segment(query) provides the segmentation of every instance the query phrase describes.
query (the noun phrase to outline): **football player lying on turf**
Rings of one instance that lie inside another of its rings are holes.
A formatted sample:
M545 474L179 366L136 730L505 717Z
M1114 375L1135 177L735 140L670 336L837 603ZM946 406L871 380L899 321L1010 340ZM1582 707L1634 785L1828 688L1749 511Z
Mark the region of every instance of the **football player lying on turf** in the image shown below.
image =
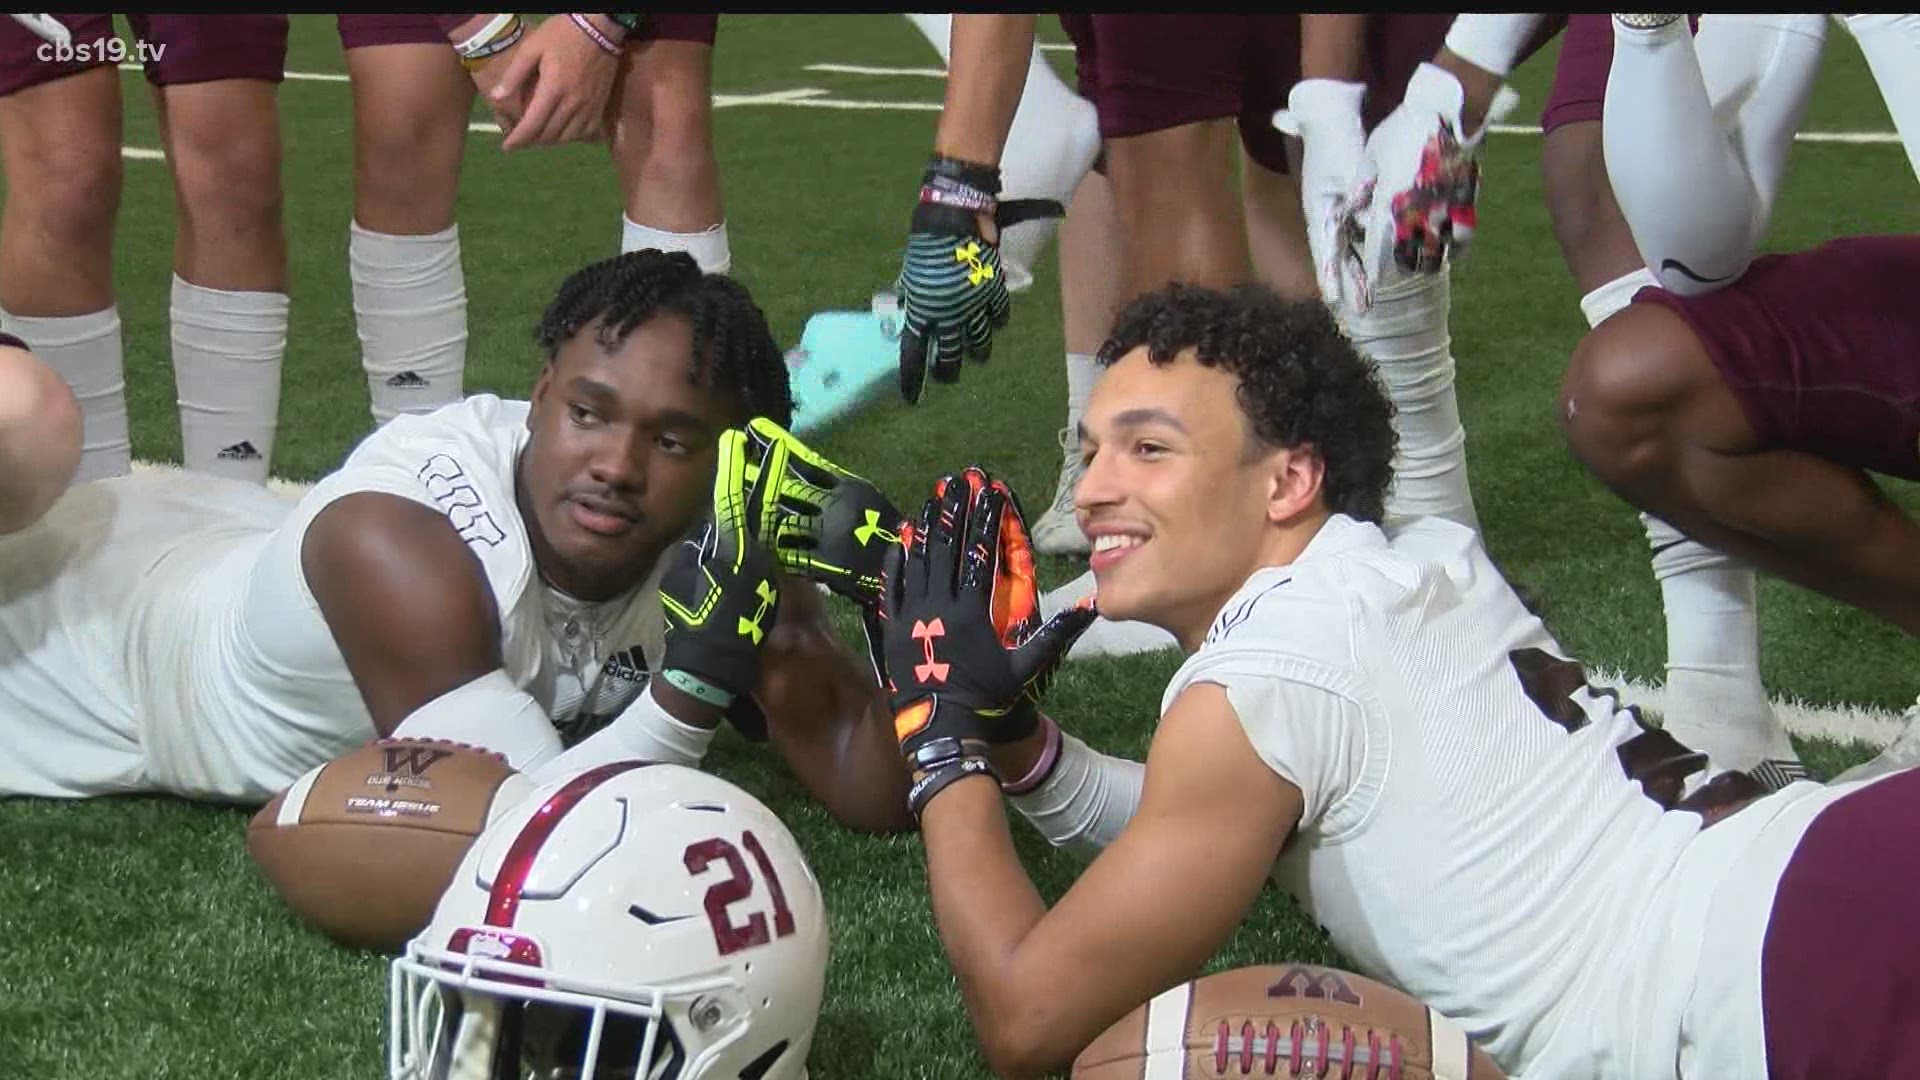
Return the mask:
M740 284L699 271L691 256L644 249L586 267L563 283L538 328L546 362L528 403L481 395L426 416L402 416L375 433L293 506L257 487L169 472L74 487L39 525L0 544L0 795L79 796L145 791L260 804L308 770L377 735L450 739L494 749L535 780L612 757L697 764L724 712L749 733L761 726L804 784L846 825L884 831L910 823L898 800L905 782L871 673L830 632L815 590L773 572L773 541L720 551L723 528L696 534L708 543L677 543L710 511L718 461L737 503L762 468L784 468L792 450L779 426L791 409L783 360L760 311ZM782 514L779 528L800 531L857 511L844 503L878 495L851 479L823 495L828 514ZM817 534L808 548L783 547L787 567L825 567L836 549ZM852 594L860 585L816 568L816 576ZM737 429L760 416L752 444Z
M0 332L0 536L19 531L39 520L68 486L77 471L81 455L81 419L78 403L64 379L35 356L19 338Z
M1226 293L1176 286L1141 298L1121 315L1083 425L1090 463L1076 503L1090 537L1103 610L1166 627L1190 655L1163 694L1161 716L1145 766L1101 755L1036 714L1035 696L1083 615L1062 615L1042 628L995 608L1005 559L1024 543L1004 489L976 475L946 481L886 564L884 649L939 930L988 1061L1006 1077L1056 1070L1129 1009L1196 974L1227 941L1270 877L1300 900L1359 972L1405 990L1456 1022L1510 1074L1598 1077L1897 1075L1920 1066L1909 1014L1920 988L1916 934L1907 892L1920 878L1920 770L1828 787L1803 780L1766 795L1741 772L1687 786L1704 761L1595 687L1503 580L1469 529L1434 517L1379 525L1393 447L1390 409L1372 374L1319 303L1292 303L1252 288ZM1003 793L1054 843L1102 851L1051 911L1024 875L1005 821Z

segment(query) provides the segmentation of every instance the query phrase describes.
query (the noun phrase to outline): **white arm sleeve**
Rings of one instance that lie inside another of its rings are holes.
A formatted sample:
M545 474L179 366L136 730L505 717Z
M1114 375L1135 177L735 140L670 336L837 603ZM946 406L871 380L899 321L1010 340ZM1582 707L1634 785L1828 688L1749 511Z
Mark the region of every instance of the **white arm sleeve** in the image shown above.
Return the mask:
M1117 837L1138 808L1145 769L1141 763L1098 753L1073 736L1063 732L1059 759L1047 780L1029 794L1009 797L1012 804L1054 845L1068 850L1084 860L1090 860Z
M1461 13L1456 16L1445 39L1445 47L1457 56L1489 73L1504 78L1510 74L1521 50L1532 37L1545 15L1538 13Z
M613 761L636 760L698 767L717 730L687 724L673 717L656 701L652 682L613 722L553 759L532 778L541 785L564 775L572 775Z
M527 773L560 753L562 743L547 714L532 696L516 687L504 670L497 669L422 705L395 727L392 737L443 739L477 745L503 754L515 770Z

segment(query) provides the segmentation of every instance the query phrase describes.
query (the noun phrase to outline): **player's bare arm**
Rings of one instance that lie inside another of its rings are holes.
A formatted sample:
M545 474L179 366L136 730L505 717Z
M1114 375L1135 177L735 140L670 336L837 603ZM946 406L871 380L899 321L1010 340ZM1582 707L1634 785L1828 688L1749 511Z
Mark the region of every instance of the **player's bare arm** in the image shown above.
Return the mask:
M868 665L850 652L828 623L823 600L807 581L785 575L781 615L763 647L760 680L754 696L767 717L769 738L795 775L841 824L864 832L887 833L911 830L914 821L906 808L907 775L900 758L890 716Z
M1047 909L1018 860L997 789L973 778L930 802L921 816L933 904L942 937L987 1060L1001 1077L1039 1076L1063 1068L1101 1031L1160 990L1193 976L1228 939L1258 895L1279 851L1302 813L1301 793L1262 762L1249 743L1222 687L1199 683L1182 694L1162 721L1148 757L1141 807L1117 841L1097 858L1052 911Z
M403 497L377 492L363 492L344 496L317 514L303 541L301 568L365 703L377 733L386 737L410 714L436 698L502 667L498 611L480 564L443 513Z
M1320 13L1300 15L1301 61L1300 80L1325 79L1356 81L1363 79L1363 60L1369 15Z
M1036 15L956 15L952 21L948 87L934 146L937 154L986 165L998 166L1024 89L1035 36Z

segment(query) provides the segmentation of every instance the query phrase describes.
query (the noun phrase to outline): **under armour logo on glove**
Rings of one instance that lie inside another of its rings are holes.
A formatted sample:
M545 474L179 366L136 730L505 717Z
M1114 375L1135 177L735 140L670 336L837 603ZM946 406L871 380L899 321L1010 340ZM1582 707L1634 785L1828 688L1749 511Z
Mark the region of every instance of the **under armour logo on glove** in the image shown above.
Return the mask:
M966 265L968 269L968 280L970 285L977 287L995 277L995 269L981 259L981 244L977 241L970 241L963 246L956 248L954 255L955 261Z
M771 581L763 580L756 586L755 593L761 602L752 616L742 616L738 618L737 632L742 636L749 636L755 645L759 645L764 638L763 620L777 602L778 594Z
M865 524L856 528L854 532L855 539L863 547L867 546L876 536L889 543L897 543L899 539L898 533L881 526L882 516L879 511L869 509L864 512Z
M915 666L915 677L923 682L930 680L945 684L951 664L935 660L934 640L945 635L943 620L937 617L930 622L915 620L910 636L923 643L925 651L925 662Z

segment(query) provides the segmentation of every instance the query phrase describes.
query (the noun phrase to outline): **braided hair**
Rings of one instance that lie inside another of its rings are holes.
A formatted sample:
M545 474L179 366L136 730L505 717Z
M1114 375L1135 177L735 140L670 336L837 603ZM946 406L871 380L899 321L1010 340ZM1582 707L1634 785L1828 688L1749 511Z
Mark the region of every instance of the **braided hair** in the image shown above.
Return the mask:
M784 427L791 425L792 401L785 358L768 327L763 313L743 285L724 275L703 273L688 253L648 249L632 251L586 266L569 276L560 286L534 333L550 364L563 343L597 320L596 341L606 352L614 352L634 329L662 313L676 313L691 323L693 347L689 378L697 386L732 390L750 416L766 416Z

